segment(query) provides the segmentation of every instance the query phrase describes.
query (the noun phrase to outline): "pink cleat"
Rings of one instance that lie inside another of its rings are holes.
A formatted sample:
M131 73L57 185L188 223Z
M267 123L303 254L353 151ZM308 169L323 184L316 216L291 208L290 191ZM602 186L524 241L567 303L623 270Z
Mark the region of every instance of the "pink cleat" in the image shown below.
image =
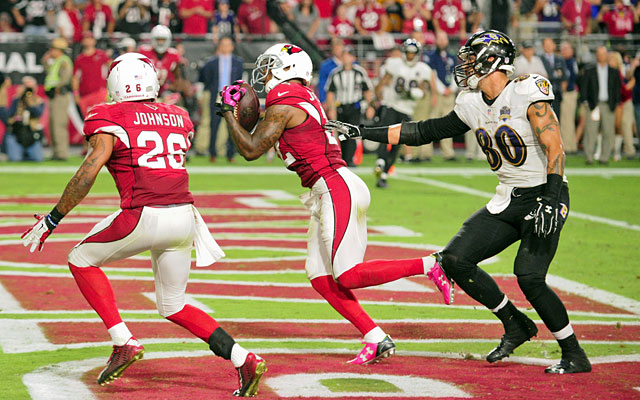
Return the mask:
M239 388L232 394L237 397L252 397L256 395L258 391L258 387L260 379L267 370L265 361L260 357L252 353L249 353L243 365L239 368L237 368L239 380Z
M436 259L433 267L427 273L427 277L432 281L433 281L443 296L444 302L447 306L448 305L452 304L454 300L454 284L453 280L448 277L442 267L441 268L442 257L440 253L435 253L431 255Z
M138 343L136 339L132 337L124 346L118 346L114 345L112 354L107 362L107 366L103 369L98 378L97 383L103 386L117 379L121 376L125 369L129 367L134 362L143 358L144 352L144 347ZM133 340L136 344L127 344Z
M395 352L396 347L390 336L388 334L380 343L373 343L363 342L365 345L359 354L353 359L347 362L349 363L359 365L365 365L378 362L383 358L391 357Z

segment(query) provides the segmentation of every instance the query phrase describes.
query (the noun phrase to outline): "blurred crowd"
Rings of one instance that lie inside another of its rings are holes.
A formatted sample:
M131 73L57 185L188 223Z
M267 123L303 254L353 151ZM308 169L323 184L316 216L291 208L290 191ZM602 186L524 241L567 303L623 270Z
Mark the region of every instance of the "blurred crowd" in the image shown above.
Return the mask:
M449 35L464 38L470 33L483 29L496 29L508 33L518 40L532 38L537 34L553 35L565 32L572 35L587 35L593 33L608 33L616 41L628 34L640 32L639 18L640 10L637 0L380 0L268 0L277 3L283 13L311 39L329 36L349 39L355 34L374 37L377 42L385 43L385 33L424 33L427 43L434 43L436 32L443 31ZM175 34L203 35L209 33L221 36L233 36L238 33L263 34L277 32L279 28L267 15L267 0L5 0L0 3L0 32L22 32L28 35L59 34L71 43L80 43L84 32L91 31L96 38L116 32L137 35L148 32L154 25L165 25Z
M450 72L457 62L456 49L472 32L489 28L508 32L517 43L516 75L537 73L550 79L556 98L553 107L559 118L567 154L583 151L588 164L635 157L638 131L635 121L640 121L640 85L634 84L640 77L640 56L631 51L639 47L633 40L639 30L640 5L626 0L415 0L391 1L277 0L277 7L311 39L329 44L330 57L318 68L318 78L313 84L330 117L376 124L385 105L385 89L379 86L387 58L406 57L400 50L403 39L412 37L421 48L417 58L431 70L412 113L402 112L415 120L436 117L451 109L457 89ZM52 160L67 160L70 143L82 143L80 134L70 135L74 119L80 123L92 105L107 101L105 77L112 59L125 52L138 51L153 59L159 72L161 101L186 107L197 127L194 154L206 156L214 163L220 152L233 162L235 151L223 121L215 114L215 99L220 88L244 76L252 59L241 59L233 49L241 33L258 35L278 32L278 27L266 14L267 0L10 0L0 2L0 32L20 32L25 36L57 36L41 60L46 76L42 85L27 76L19 83L0 76L0 119L6 128L0 151L9 160L44 160L43 143L51 145ZM201 55L201 60L186 60L183 44L174 38L177 33L214 40L215 54ZM465 159L483 158L471 133L459 143L448 142L436 144L445 160L457 160L454 148L465 147ZM432 147L401 151L401 159L414 162L429 161L434 153ZM358 88L344 87L331 78L339 73L357 78ZM593 33L603 33L602 46L586 46L582 38ZM356 165L362 149L343 148L348 165ZM374 60L357 46L368 45L380 50ZM113 32L120 32L115 46Z

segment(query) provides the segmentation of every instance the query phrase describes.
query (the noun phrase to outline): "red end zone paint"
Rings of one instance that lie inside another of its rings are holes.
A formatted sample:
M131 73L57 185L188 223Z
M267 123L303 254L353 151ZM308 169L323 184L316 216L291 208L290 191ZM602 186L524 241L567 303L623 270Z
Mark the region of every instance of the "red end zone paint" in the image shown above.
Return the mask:
M281 399L269 386L269 378L294 374L351 373L362 374L362 378L366 378L369 373L402 376L412 376L434 379L454 385L468 393L478 400L567 399L629 399L638 397L638 392L632 388L640 385L637 364L625 363L595 365L591 373L560 376L545 375L543 371L545 367L502 363L491 365L484 361L395 356L378 364L363 367L345 364L349 355L322 355L296 354L290 355L264 354L268 369L261 382L258 399ZM212 356L208 357L143 360L136 363L125 372L124 377L105 387L97 386L95 379L101 369L95 369L83 375L83 380L100 399L132 399L157 398L175 399L228 398L237 387L237 376L230 362ZM393 399L408 399L400 394L394 395ZM297 397L317 400L321 397ZM434 398L427 395L418 397L423 399ZM355 396L348 399L364 399Z

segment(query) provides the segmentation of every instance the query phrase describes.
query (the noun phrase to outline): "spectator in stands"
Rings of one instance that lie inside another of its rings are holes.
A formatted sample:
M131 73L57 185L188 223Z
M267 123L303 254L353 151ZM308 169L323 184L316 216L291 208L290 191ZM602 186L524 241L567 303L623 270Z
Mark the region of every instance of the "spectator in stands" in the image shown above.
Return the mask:
M565 153L568 154L573 154L577 152L576 125L576 112L578 101L578 89L577 85L578 69L577 62L574 56L574 51L572 45L567 41L561 42L560 50L564 65L566 79L563 83L562 88L563 94L560 109L560 124Z
M628 80L623 72L623 60L622 55L618 52L613 51L609 53L609 67L619 71L621 83L621 100L615 111L615 124L616 134L614 144L614 161L618 161L622 158L621 151L624 142L624 157L628 159L633 159L635 155L635 149L633 143L633 134L634 114L632 101L633 88L635 85L635 81L632 76Z
M105 102L107 98L106 80L108 68L110 64L111 60L105 51L96 48L96 41L91 32L85 32L82 42L83 50L74 60L74 74L72 83L74 98L82 113L83 119L87 112L93 105Z
M116 31L127 33L131 35L138 35L149 30L150 14L148 7L142 0L122 0L118 8L116 22Z
M218 0L217 9L214 15L212 31L214 37L213 40L217 44L219 39L226 36L230 37L235 40L235 36L240 32L235 13L229 8L229 0Z
M323 62L320 66L318 73L318 82L317 89L319 101L324 104L326 100L326 83L329 76L336 67L342 64L341 59L345 44L341 39L335 38L331 42L331 57Z
M167 26L173 34L175 34L182 32L182 24L181 20L178 16L178 8L175 0L153 0L151 3L151 9L152 25L160 25Z
M36 79L26 75L22 80L23 84L18 90L7 111L7 120L2 120L6 128L4 142L6 146L6 152L10 161L33 161L40 162L44 160L42 144L43 131L40 119L44 111L44 102L37 94L37 89L38 85ZM0 89L0 91L6 91L6 80Z
M398 33L402 32L404 23L403 10L403 6L401 0L381 0L380 2L385 11L389 21L387 27L387 31L390 32Z
M186 34L197 35L204 35L208 33L209 25L214 13L213 4L213 0L180 0L178 7L178 14L182 21L182 32Z
M311 39L314 39L320 24L319 12L313 1L315 0L301 0L299 4L292 8L291 12L295 23L302 32L305 32L307 37Z
M403 26L402 33L406 34L410 34L413 32L421 32L424 34L430 32L430 28L433 28L432 19L432 14L428 3L424 0L411 0L405 2L403 6L404 23Z
M103 3L103 0L93 0L85 9L83 15L84 15L83 24L83 32L87 31L91 31L96 39L99 39L103 37L105 33L112 34L115 26L115 20L112 13L111 8Z
M327 81L326 88L326 94L327 114L329 119L335 119L357 125L361 123L363 112L365 110L367 119L372 119L376 113L371 104L373 93L373 86L365 69L355 63L356 59L355 55L350 47L345 47L341 58L342 64L334 69ZM342 157L349 167L354 167L354 156L358 142L351 140L340 142L342 153Z
M209 144L210 162L216 162L217 156L216 142L219 126L222 119L220 115L216 114L216 105L219 91L226 86L233 82L242 78L243 68L243 60L239 57L233 54L234 48L234 41L229 37L224 37L219 40L216 52L216 56L207 62L200 71L199 76L199 81L204 83L205 89L210 92L210 139ZM229 162L233 162L235 154L235 147L230 133L227 138L227 142L226 155Z
M624 36L633 32L634 20L637 20L637 16L634 15L634 11L631 7L624 4L622 0L614 0L613 8L606 4L602 5L600 11L597 16L597 21L605 23L609 35L612 47L615 47L619 44L625 44Z
M518 36L520 40L530 40L535 38L538 19L538 14L542 9L543 5L542 0L517 0L515 5L517 12L517 21L516 25L518 30Z
M445 32L449 36L458 36L461 42L466 41L466 16L460 0L435 0L433 8L433 24L436 33L441 30Z
M328 28L328 31L332 39L340 38L341 39L347 39L352 37L355 32L355 28L352 22L347 17L347 6L343 4L337 6L336 15L331 22Z
M70 43L79 43L82 39L82 26L81 22L82 18L80 13L77 9L73 0L65 0L64 2L63 9L56 15L56 29L58 33Z
M483 16L482 26L485 28L497 30L501 32L508 32L512 26L517 26L517 22L514 10L514 2L510 0L488 0L483 2L482 12Z
M376 0L364 0L364 4L357 9L354 24L357 31L360 35L367 36L379 33L387 32L389 21L384 8L379 5Z
M53 0L21 0L15 4L14 8L17 10L22 18L16 20L23 33L27 35L46 35L50 32L47 26L47 19L51 20L55 20L55 5Z
M317 7L319 12L320 22L320 26L317 31L321 34L324 34L328 32L328 28L332 21L334 16L338 14L337 9L342 3L340 0L315 0L314 2Z
M561 121L561 109L560 105L562 100L563 92L563 86L566 79L564 62L560 56L556 52L556 44L552 38L547 37L543 39L542 45L543 53L540 58L544 66L546 72L546 76L549 80L552 86L554 95L554 99L552 103L552 107L559 121Z
M526 40L522 42L520 54L515 60L514 64L515 72L514 76L518 76L526 74L538 74L547 77L547 73L541 58L535 55L535 46L532 40Z
M42 65L44 66L46 75L44 83L44 88L49 99L49 127L51 142L53 149L53 160L66 160L68 157L69 146L68 117L68 110L71 99L71 82L73 74L73 62L65 53L68 48L67 41L63 38L57 38L52 41L49 51L45 53L42 59Z
M561 10L564 0L541 0L542 4L542 9L539 11L538 18L540 22L538 29L539 35L547 35L556 36L562 31Z
M457 85L453 77L453 69L457 62L457 56L448 50L449 42L448 36L444 31L440 30L436 35L436 49L425 53L424 60L433 71L435 76L430 82L431 85L435 84L435 89L438 94L438 97L432 97L431 110L430 118L437 118L442 117L449 113L454 107L457 90ZM442 156L445 161L455 161L455 155L452 138L447 138L439 141ZM471 145L467 144L467 137L465 134L465 143L474 150L478 147L475 137L471 134ZM429 150L426 155L431 158L433 154L433 143L425 145Z
M484 15L481 9L482 0L480 4L475 0L467 0L462 2L464 13L465 11L466 25L466 30L470 33L475 33L483 29L484 23L483 25Z
M591 33L591 4L586 0L565 0L561 9L561 16L562 24L570 35L577 35L582 36Z
M608 66L608 51L606 47L602 46L596 50L596 64L585 67L584 77L581 81L580 91L588 105L587 118L583 145L587 164L593 164L598 131L602 131L602 149L599 160L602 165L608 163L614 145L615 127L615 110L621 99L621 84L619 71Z
M242 0L242 4L238 7L238 23L242 32L252 34L268 34L278 31L268 16L266 8L266 0Z
M15 32L15 30L12 23L12 19L11 15L7 12L0 12L0 33L10 33Z

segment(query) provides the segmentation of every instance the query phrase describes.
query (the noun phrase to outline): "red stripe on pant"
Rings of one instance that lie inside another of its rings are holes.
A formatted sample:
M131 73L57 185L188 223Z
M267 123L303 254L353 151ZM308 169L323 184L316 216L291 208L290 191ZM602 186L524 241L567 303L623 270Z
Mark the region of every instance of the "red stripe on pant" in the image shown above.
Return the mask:
M332 200L334 219L334 232L332 245L331 262L333 263L338 249L341 244L346 232L350 220L352 203L352 198L349 187L342 176L337 174L325 182L326 183Z
M140 220L143 208L139 207L137 208L127 209L123 209L121 213L116 216L109 226L87 238L80 243L102 243L113 242L124 238L131 234L138 224Z

